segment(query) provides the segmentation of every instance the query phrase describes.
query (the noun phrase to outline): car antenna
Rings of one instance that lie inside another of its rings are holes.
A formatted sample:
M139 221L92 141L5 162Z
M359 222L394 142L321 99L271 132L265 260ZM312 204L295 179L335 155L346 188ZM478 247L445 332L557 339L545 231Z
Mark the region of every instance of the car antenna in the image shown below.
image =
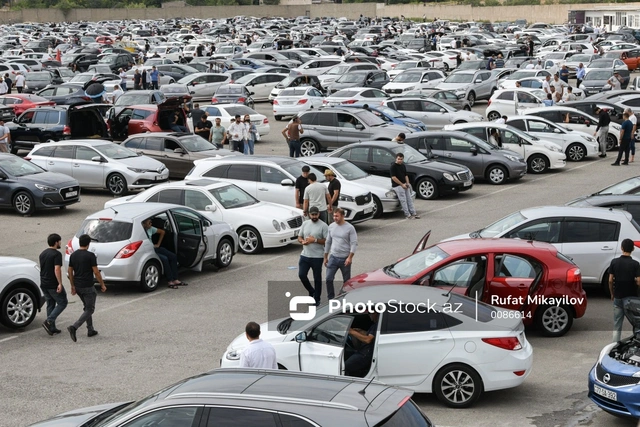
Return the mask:
M367 384L362 390L358 391L358 393L364 396L366 392L366 390L373 381L374 381L375 377L372 377L370 381Z
M446 294L443 295L446 297L448 297L456 286L455 282L452 287L450 289Z
M115 213L116 215L120 213L114 209L116 208L113 207L110 207L110 209L112 209Z

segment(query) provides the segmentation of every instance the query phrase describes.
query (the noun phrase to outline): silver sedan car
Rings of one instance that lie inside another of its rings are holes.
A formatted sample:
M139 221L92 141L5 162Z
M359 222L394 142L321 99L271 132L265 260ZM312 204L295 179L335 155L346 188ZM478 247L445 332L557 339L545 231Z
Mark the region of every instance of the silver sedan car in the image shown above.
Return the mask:
M383 102L383 104L404 114L405 115L419 120L426 124L429 130L441 129L447 125L483 121L484 117L477 113L470 111L462 110L458 110L441 101L432 98L416 97L403 97L399 98L395 98Z

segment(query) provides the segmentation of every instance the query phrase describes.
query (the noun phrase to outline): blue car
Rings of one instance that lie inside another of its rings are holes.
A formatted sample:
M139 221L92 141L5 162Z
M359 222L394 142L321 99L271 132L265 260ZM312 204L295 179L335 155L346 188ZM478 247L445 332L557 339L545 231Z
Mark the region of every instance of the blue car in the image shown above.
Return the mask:
M406 116L400 112L385 106L378 105L376 106L369 106L368 109L377 116L389 123L396 124L409 127L415 131L427 131L427 126L422 121ZM339 106L342 108L363 108L365 104L344 104Z
M626 417L640 418L640 298L627 298L625 302L625 316L631 321L635 332L633 336L608 345L603 348L597 362L589 374L589 397L603 410L615 415Z

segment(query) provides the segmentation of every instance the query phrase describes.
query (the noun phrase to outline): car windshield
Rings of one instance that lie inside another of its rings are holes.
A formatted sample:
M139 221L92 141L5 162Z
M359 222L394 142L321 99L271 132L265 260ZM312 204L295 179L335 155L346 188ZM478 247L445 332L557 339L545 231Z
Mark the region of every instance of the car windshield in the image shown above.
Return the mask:
M259 201L240 188L234 185L230 185L223 187L209 190L213 197L226 209L231 209L249 206L259 203Z
M636 189L640 187L640 177L636 177L617 183L598 192L595 194L604 195L616 195L627 194L631 192L634 194Z
M115 221L109 218L96 218L92 219L87 219L84 221L76 235L77 238L84 234L89 235L93 241L100 243L108 243L124 241L129 239L132 234L133 225L131 222Z
M186 85L178 84L172 84L170 85L162 85L160 88L163 93L171 95L189 95L189 90Z
M345 83L359 83L363 81L365 77L364 75L360 74L344 74L343 76L339 77L336 81L336 82Z
M388 107L380 106L381 107L376 107L376 110L390 117L394 118L398 118L405 117L402 113L398 112L398 111Z
M122 95L118 98L114 104L116 106L124 106L144 104L150 104L150 95L146 93L138 93L132 92L130 93L126 93Z
M423 250L412 255L396 263L383 268L383 272L389 276L401 279L412 277L427 269L433 265L451 256L436 245Z
M508 76L506 80L518 80L522 78L531 77L535 76L536 75L536 71L527 71L521 70L523 71L517 71Z
M555 52L557 53L550 53L546 55L545 59L549 59L554 60L552 59L558 60L562 60L565 58L565 54L560 52Z
M444 83L471 83L473 80L474 76L473 74L459 73L454 73L447 77L444 81Z
M196 152L212 150L216 150L218 149L215 145L203 138L197 135L193 135L180 138L180 142L185 149L189 152Z
M95 146L94 147L95 149L106 157L113 159L122 159L127 158L138 157L138 155L133 151L123 146L113 143Z
M498 237L501 233L526 220L527 218L518 211L509 215L478 231L479 232L472 233L472 237L491 238Z
M422 73L414 72L404 72L400 74L394 79L394 83L409 83L420 82L422 75Z
M78 74L74 76L70 81L71 82L85 83L93 79L93 75L87 74Z
M400 145L391 149L394 154L403 153L404 155L404 163L407 164L417 163L428 159L426 156L412 147L405 145Z
M27 74L26 80L31 81L50 81L51 79L51 74L48 72L32 72Z
M256 76L252 74L248 74L246 75L241 77L235 80L235 83L245 85L253 80Z
M15 177L20 177L30 175L38 174L44 172L44 170L35 164L18 157L8 157L0 159L0 168L8 175Z
M279 96L284 97L298 97L303 96L307 93L307 88L293 88L289 89L286 89L282 91L279 95Z
M364 178L368 176L368 174L355 165L348 161L344 161L334 164L333 166L347 181L360 179Z
M610 60L597 60L590 63L586 66L590 69L599 68L612 68L612 61Z
M410 62L402 62L396 65L397 66L393 69L396 70L405 70L407 69L416 67L417 63L417 61L412 61Z
M111 63L116 62L117 58L117 56L106 56L97 61L100 63L107 63L107 64Z
M579 54L571 56L571 57L567 60L573 63L580 63L580 62L584 63L588 63L592 60L592 55L586 54Z
M585 77L584 80L606 80L608 79L612 76L612 72L608 70L595 70L588 72Z
M224 95L229 94L238 95L243 93L243 87L241 86L222 86L217 89L215 95Z

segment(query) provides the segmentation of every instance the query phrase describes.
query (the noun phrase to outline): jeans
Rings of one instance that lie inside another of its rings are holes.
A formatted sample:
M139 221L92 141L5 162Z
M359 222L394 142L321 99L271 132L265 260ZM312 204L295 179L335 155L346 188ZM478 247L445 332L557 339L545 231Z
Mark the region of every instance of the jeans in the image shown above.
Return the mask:
M411 189L408 185L406 189L401 186L397 186L392 188L395 192L401 205L405 217L408 217L416 215L416 213L411 195Z
M243 153L246 155L254 155L254 147L255 141L251 138L247 139L249 140L245 140Z
M185 126L178 125L176 124L172 124L170 127L170 129L174 132L181 132L185 133L189 131L188 130Z
M159 89L158 82L159 81L152 81L150 87L151 85L151 89L159 90L157 89Z
M602 154L606 155L607 138L608 134L609 126L605 126L601 127L597 134L597 138L599 143L600 151L601 156Z
M320 304L322 289L322 272L323 258L311 258L301 255L299 261L299 278L305 288L309 293L309 296L314 297L316 304ZM314 280L314 286L312 286L308 278L308 273L311 268Z
M163 247L154 248L156 253L162 262L166 278L170 282L174 281L178 279L178 268L177 257L174 253Z
M64 311L67 306L68 302L67 295L63 287L62 293L57 293L56 289L41 288L47 305L46 311L47 315L46 321L48 321L55 329L55 322L58 316Z
M97 293L94 286L84 288L80 288L76 287L76 292L79 297L83 303L83 312L79 319L72 325L76 330L79 329L82 324L86 322L88 331L93 331L92 313L94 313L96 301Z
M346 257L342 258L329 255L328 261L326 269L326 276L327 296L329 300L334 299L335 297L334 284L334 280L336 273L338 269L340 270L342 275L343 283L351 278L351 265L345 266Z
M302 156L301 151L301 144L300 140L289 140L289 156L292 157L300 157Z
M233 140L231 142L231 150L243 153L244 151L244 141L242 140L237 141Z
M121 87L124 92L128 91L127 90L127 88L126 81L121 81L120 87Z
M613 305L613 318L614 322L613 335L613 342L618 342L621 338L622 327L624 318L624 304L627 298L614 298Z
M628 140L622 140L620 143L617 158L615 162L617 164L621 163L620 162L623 154L624 152L625 158L624 162L626 165L629 161L630 141Z

